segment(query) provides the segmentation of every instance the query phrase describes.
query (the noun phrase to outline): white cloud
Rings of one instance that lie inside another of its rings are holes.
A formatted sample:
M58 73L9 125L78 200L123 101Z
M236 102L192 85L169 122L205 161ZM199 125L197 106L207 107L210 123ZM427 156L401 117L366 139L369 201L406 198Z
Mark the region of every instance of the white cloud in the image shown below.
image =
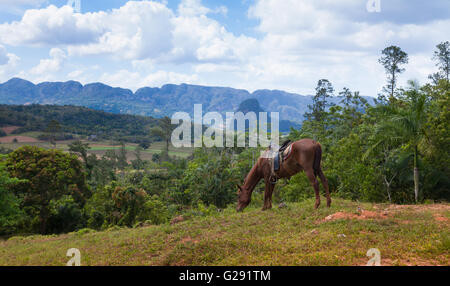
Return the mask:
M4 47L0 45L0 66L7 64L9 61L9 57L7 56L7 52L5 48Z
M112 85L132 88L182 82L212 85L224 85L252 90L263 88L279 89L306 94L312 94L318 79L327 78L334 84L337 91L346 85L353 90L360 90L363 94L376 96L385 82L384 70L377 61L382 49L390 45L399 45L410 55L410 63L400 81L415 78L425 82L427 75L435 70L431 57L435 44L448 39L447 31L450 24L450 19L441 17L414 22L414 17L402 15L402 21L396 21L384 10L376 15L367 13L364 0L322 1L298 0L255 0L248 11L248 16L259 23L256 27L257 37L232 33L218 20L212 19L211 14L227 14L228 10L225 6L205 7L200 0L182 0L175 10L168 8L166 2L140 1L129 1L120 8L92 13L76 13L69 7L50 6L44 9L27 10L20 21L0 24L0 42L12 46L31 46L38 45L56 49L51 57L43 60L26 74L36 76L40 73L57 73L61 77L62 66L66 77L91 81L102 81ZM90 55L90 65L99 66L95 72L81 64L63 65ZM0 63L5 61L5 52L0 51ZM113 65L104 65L105 61L112 59ZM74 67L74 71L68 71L67 66Z
M132 72L124 69L114 73L105 73L100 76L99 80L104 83L114 86L127 87L135 90L141 87L148 86L161 86L168 83L179 84L189 82L194 83L199 81L198 75L194 74L187 74L174 72L162 71L163 70L152 72L154 73L148 73L144 75L138 72Z
M31 69L30 73L36 75L42 75L49 74L57 72L61 70L63 64L67 57L65 52L62 50L58 48L52 48L49 53L50 57L49 59L42 59L39 64Z
M0 0L0 9L2 9L2 11L18 15L23 13L24 9L31 8L36 8L48 2L48 0Z
M77 56L110 54L117 58L133 60L140 60L149 58L167 62L221 60L235 58L239 48L235 48L235 40L242 42L245 37L236 38L216 21L204 15L217 11L202 6L200 0L183 0L178 9L179 17L162 3L150 1L130 1L118 9L106 12L86 13L75 13L71 7L65 6L59 8L52 6L42 9L27 10L20 21L0 24L0 41L10 45L18 46L23 45L37 45L66 47L70 56ZM218 13L226 13L226 7L218 7Z
M278 87L304 93L312 93L318 78L329 78L338 90L344 86L360 90L366 95L376 96L385 82L384 71L377 61L382 49L390 45L397 45L410 54L411 61L407 68L408 72L401 76L400 81L406 81L407 77L421 78L423 82L432 65L431 56L435 45L448 38L447 31L450 24L450 19L429 21L425 23L415 24L408 23L402 24L389 21L369 21L359 15L355 18L351 11L364 11L366 5L361 5L361 1L351 0L337 2L328 0L324 1L290 0L281 1L271 0L257 0L248 13L249 17L259 20L259 24L256 29L261 33L262 38L258 44L261 48L261 53L250 62L253 70L258 73L258 82L267 83L272 87Z
M20 61L20 59L17 55L10 53L8 53L6 49L1 45L0 46L0 81L5 81L12 77L16 72L17 67Z
M17 46L22 45L64 45L88 43L96 40L104 31L101 16L105 13L99 13L97 17L85 16L73 12L73 8L66 6L58 8L52 5L44 9L33 9L27 10L21 20L10 23L5 23L0 25L0 41L9 45Z

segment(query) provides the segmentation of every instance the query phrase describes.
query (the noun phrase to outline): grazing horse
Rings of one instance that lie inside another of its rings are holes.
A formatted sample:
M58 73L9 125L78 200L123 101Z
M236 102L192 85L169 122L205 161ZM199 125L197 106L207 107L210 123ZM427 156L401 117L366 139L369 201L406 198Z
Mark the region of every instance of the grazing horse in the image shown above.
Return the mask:
M316 197L315 208L318 208L320 204L319 183L316 177L319 176L326 192L327 204L329 208L331 204L331 200L329 192L328 182L322 171L321 166L322 149L320 143L310 139L301 139L301 140L293 142L291 148L289 156L280 165L280 169L273 174L271 158L262 155L257 161L248 174L242 186L238 186L238 198L237 211L242 211L250 202L252 193L255 187L260 180L264 178L265 184L264 203L263 210L272 208L272 194L275 186L272 180L274 174L278 178L289 178L303 170L306 174L315 192Z

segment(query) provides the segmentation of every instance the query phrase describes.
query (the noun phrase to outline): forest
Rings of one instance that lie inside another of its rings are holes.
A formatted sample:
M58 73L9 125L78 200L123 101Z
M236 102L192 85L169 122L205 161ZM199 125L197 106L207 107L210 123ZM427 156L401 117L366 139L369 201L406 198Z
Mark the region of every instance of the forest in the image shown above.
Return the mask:
M134 227L149 224L163 224L179 216L207 216L235 206L236 201L236 184L240 184L260 154L261 148L196 148L188 159L171 158L165 149L152 160L143 160L137 155L130 163L126 158L127 149L113 150L101 157L88 154L89 144L76 139L70 146L70 152L27 146L22 147L2 156L0 162L0 236L23 234L56 234L85 229L105 230L116 227ZM322 79L318 81L313 103L305 115L306 119L299 129L292 128L289 134L279 140L309 138L319 141L323 148L322 167L329 181L332 197L368 202L386 202L398 204L420 204L450 200L449 164L450 136L449 132L450 118L450 45L448 41L437 45L432 57L436 63L436 73L430 75L429 83L421 84L412 80L405 86L399 86L398 77L407 68L408 56L399 46L389 46L382 51L379 62L386 70L387 83L374 105L368 103L359 93L348 88L336 92L330 80ZM313 191L305 175L301 173L288 180L278 182L274 196L275 202L299 202L313 197ZM169 143L171 128L167 119L138 123L142 126L160 126L146 129L147 135ZM61 125L70 133L92 130L87 118L66 116L65 110L60 110ZM43 107L1 106L2 121L7 122L8 113L28 126L42 122L32 117L22 117L22 109L38 109ZM260 183L253 195L252 204L261 206L263 187ZM138 126L122 137L128 139L136 134L145 138L144 129ZM337 95L342 96L341 105L333 105L329 99ZM52 110L43 108L40 117L48 117ZM104 121L104 131L115 123ZM130 126L124 115L122 123Z
M18 134L30 131L40 131L44 132L42 139L46 140L53 136L58 140L71 139L77 136L82 137L94 136L99 140L105 139L108 140L139 143L145 142L149 143L157 139L149 133L149 130L157 125L157 119L150 117L125 114L113 114L102 111L90 109L85 107L64 105L65 106L51 105L43 105L34 104L30 105L0 105L0 126L16 126L20 127L11 133Z

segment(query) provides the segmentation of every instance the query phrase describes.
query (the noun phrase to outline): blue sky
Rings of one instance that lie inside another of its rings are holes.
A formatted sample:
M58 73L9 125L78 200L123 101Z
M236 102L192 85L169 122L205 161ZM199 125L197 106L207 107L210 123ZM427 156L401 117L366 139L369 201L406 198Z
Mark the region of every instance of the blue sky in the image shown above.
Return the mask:
M81 0L81 14L67 6L67 0L0 0L0 83L14 77L21 77L33 82L78 80L84 84L97 81L134 90L144 86L159 86L169 83L184 83L241 88L251 91L258 89L277 89L303 94L313 94L318 79L328 78L339 92L344 86L368 96L377 96L385 82L384 70L377 61L383 48L390 45L398 45L409 54L410 61L399 80L403 86L409 78L423 83L427 82L427 76L437 70L432 58L436 44L449 40L450 20L450 0L421 1L417 0L380 0L380 13L370 13L365 6L369 0L188 0L135 1L115 0L102 1Z

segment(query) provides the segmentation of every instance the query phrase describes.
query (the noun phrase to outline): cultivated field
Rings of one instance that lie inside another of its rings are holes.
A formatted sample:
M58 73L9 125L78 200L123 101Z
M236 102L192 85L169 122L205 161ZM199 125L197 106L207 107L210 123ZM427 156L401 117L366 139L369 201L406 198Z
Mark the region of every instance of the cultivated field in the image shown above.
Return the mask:
M2 147L14 150L20 147L27 145L36 146L49 149L54 147L49 142L45 142L37 139L41 132L28 132L16 135L8 133L14 128L4 129L7 131L8 136L0 137L0 147ZM115 150L117 151L121 148L119 144L109 141L93 141L83 140L83 142L88 143L91 148L88 153L91 154L91 153L95 154L99 157L103 156L107 150ZM147 149L141 151L141 156L143 160L151 160L153 154L161 153L165 146L163 142L155 142ZM172 157L177 157L186 158L192 153L192 149L188 148L175 148L171 145L169 148L169 155ZM134 154L137 144L128 143L125 145L127 152L127 160L130 161L136 158ZM64 151L68 151L68 145L74 141L72 139L67 141L57 141L56 148ZM17 139L16 143L13 139Z
M81 252L81 265L366 265L369 259L366 254L371 247L379 249L381 256L381 265L450 265L450 204L440 204L401 206L384 204L358 203L334 198L332 207L328 209L322 205L317 211L313 209L314 200L310 200L300 203L289 204L284 208L276 208L264 212L258 209L250 208L239 214L230 208L209 217L193 217L172 225L168 224L130 229L126 228L99 232L84 229L74 233L48 236L14 237L0 243L0 265L65 265L68 260L66 253L69 248L78 248Z

